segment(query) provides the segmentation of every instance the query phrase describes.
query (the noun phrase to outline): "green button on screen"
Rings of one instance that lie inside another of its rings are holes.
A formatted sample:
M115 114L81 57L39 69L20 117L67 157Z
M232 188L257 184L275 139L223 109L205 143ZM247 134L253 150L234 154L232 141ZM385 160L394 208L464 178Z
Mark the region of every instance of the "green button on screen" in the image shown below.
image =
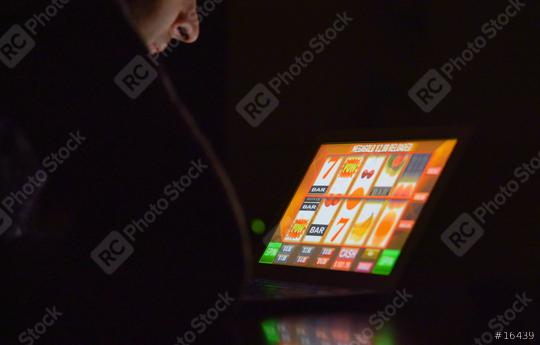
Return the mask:
M283 243L274 242L270 242L268 246L262 256L259 262L260 263L270 264L273 263L274 259L278 253L279 250L282 244Z
M372 273L380 275L389 275L391 272L400 254L400 250L386 249L382 253L373 270L372 269Z

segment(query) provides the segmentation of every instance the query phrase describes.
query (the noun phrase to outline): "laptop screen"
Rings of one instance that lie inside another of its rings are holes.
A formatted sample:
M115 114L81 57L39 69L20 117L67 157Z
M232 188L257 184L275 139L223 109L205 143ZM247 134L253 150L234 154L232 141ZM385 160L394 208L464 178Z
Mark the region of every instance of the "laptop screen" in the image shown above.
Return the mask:
M322 144L317 153L280 222L259 262L263 264L282 265L383 275L390 275L410 234L415 229L415 224L458 139L418 140L411 141Z

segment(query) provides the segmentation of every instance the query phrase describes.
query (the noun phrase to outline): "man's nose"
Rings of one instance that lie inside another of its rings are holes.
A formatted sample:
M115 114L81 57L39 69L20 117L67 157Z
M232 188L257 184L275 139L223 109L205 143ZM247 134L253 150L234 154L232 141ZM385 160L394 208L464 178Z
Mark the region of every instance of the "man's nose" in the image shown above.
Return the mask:
M193 2L193 6L190 7L188 11L180 14L175 23L175 28L173 28L174 32L173 37L185 43L191 43L195 42L198 38L199 34L199 20L196 6L196 2Z

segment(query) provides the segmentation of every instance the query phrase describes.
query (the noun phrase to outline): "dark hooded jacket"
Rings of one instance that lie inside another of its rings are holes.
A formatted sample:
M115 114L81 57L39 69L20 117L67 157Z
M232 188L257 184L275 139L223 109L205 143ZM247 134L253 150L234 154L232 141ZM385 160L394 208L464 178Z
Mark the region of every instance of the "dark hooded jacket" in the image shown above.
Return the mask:
M239 205L226 175L188 113L175 97L162 66L153 65L140 41L123 16L120 6L107 0L67 1L36 1L24 7L19 1L8 1L2 22L2 60L0 64L2 109L0 126L2 197L0 230L2 281L8 292L2 296L3 337L7 343L30 343L28 330L54 308L61 315L35 343L78 344L173 344L187 332L195 332L198 343L220 328L218 322L202 323L196 318L221 299L230 302L223 314L233 311L244 275L242 233L245 229ZM129 90L130 74L145 86L141 92Z

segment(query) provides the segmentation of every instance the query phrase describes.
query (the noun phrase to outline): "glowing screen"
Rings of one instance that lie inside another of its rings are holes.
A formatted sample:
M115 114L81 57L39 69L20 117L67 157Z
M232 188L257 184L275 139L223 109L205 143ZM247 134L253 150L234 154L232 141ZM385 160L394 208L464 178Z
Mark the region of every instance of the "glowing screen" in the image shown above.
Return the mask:
M439 140L324 144L320 148L289 205L259 262L265 264L283 265L356 272L370 274L389 275L398 260L400 253L452 151L457 143L456 139Z

